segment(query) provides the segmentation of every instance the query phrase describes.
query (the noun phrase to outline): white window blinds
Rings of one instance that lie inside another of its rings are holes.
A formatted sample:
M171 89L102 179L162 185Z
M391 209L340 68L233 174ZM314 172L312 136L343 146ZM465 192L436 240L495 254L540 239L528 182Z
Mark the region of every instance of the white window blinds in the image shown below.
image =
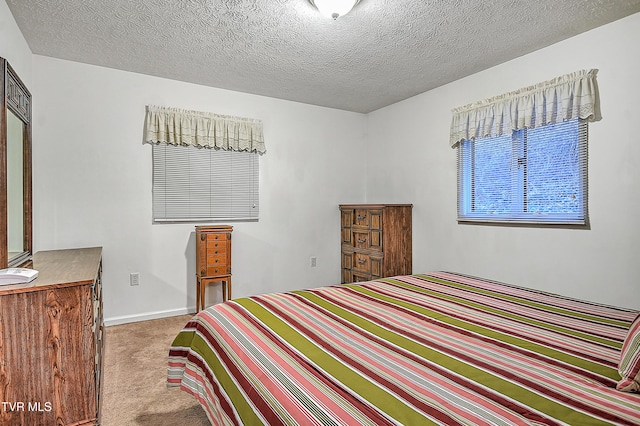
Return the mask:
M462 141L458 147L458 221L464 221L563 224L585 224L587 220L588 193L587 188L587 122L577 118L566 122L529 129L518 130L509 135Z
M258 220L259 214L259 156L266 152L262 132L262 123L258 120L226 116L203 112L170 108L147 106L145 125L145 142L152 144L153 176L153 218L155 222Z
M253 153L197 148L190 146L176 146L164 144L153 145L153 211L154 221L198 221L258 220L259 216L259 156Z

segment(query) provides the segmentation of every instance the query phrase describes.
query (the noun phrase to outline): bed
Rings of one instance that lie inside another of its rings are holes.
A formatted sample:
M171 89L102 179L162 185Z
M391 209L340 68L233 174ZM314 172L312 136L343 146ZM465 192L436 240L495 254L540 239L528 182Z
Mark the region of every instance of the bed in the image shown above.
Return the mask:
M638 311L580 301L543 292L449 272L436 272L427 274L400 276L372 281L240 298L215 305L195 315L175 338L168 355L168 387L179 387L198 400L214 425L425 425L430 424L465 425L567 424L571 425L640 424L640 394L616 389L621 381L619 370L621 351Z

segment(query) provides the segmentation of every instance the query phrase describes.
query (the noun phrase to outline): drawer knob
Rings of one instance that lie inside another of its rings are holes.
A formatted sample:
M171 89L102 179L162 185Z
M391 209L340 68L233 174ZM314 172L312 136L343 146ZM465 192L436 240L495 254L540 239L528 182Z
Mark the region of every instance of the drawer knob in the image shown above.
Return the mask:
M357 260L359 264L363 264L366 263L366 259L359 258L358 260Z
M366 238L359 238L358 241L360 243L366 243L367 239L366 241Z
M360 214L358 215L357 216L358 220L364 220L366 218L366 214L362 215Z

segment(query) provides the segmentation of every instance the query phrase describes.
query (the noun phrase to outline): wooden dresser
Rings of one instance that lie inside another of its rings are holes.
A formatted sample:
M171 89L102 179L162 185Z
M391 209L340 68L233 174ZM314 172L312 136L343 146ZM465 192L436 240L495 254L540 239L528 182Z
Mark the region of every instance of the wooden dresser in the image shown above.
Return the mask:
M196 293L196 313L205 307L205 297L207 285L213 282L221 282L222 288L222 297L224 301L231 299L231 234L234 227L226 225L220 225L216 226L196 226L196 278L197 282Z
M0 425L99 425L102 387L103 321L101 285L101 264L102 248L94 248L42 251L33 255L33 268L39 271L39 277L31 283L0 286Z
M366 281L378 278L412 273L412 204L353 204L351 205L340 205L341 217L342 283Z

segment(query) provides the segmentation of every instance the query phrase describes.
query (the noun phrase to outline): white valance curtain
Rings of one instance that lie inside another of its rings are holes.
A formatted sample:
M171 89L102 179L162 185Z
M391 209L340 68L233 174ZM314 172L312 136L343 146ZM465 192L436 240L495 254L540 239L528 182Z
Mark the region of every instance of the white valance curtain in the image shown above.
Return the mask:
M266 150L263 138L262 122L258 120L214 114L212 113L174 108L153 106L146 106L145 134L144 143L164 143L174 145L188 145L232 151L244 151L264 154Z
M528 87L454 109L451 126L450 145L454 148L460 141L483 137L492 137L523 128L530 128L563 121L577 117L591 121L600 120L600 112L596 77L597 69L579 71Z

